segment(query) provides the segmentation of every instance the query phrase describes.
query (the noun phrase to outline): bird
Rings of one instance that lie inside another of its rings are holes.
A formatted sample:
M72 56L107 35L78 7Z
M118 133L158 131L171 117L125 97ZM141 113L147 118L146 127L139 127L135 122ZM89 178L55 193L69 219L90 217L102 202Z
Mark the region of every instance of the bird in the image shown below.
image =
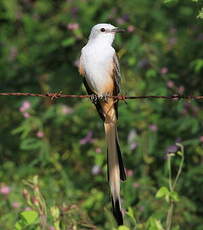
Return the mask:
M107 23L100 23L92 27L87 44L82 48L79 65L79 71L83 78L83 82L88 94L91 95L91 99L97 110L104 124L107 147L107 161L108 179L110 190L112 205L112 211L118 225L123 225L123 217L120 194L120 181L126 181L126 174L124 165L119 144L118 132L117 131L118 109L118 101L108 96L115 96L119 95L120 89L121 74L118 59L115 50L112 45L116 33L125 31L124 30Z

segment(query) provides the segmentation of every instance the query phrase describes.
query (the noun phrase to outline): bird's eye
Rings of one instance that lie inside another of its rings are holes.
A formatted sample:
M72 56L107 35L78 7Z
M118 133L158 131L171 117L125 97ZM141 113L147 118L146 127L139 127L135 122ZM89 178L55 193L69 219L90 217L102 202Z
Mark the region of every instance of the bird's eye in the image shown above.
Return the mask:
M101 28L100 30L101 32L105 32L105 28Z

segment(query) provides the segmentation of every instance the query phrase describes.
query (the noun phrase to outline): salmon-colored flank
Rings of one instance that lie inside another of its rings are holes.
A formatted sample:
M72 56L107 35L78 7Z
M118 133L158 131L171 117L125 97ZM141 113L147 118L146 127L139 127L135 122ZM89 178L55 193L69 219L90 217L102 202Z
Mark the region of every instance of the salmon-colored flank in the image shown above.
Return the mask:
M83 67L80 61L79 67L79 71L80 75L84 76L85 74L85 72Z

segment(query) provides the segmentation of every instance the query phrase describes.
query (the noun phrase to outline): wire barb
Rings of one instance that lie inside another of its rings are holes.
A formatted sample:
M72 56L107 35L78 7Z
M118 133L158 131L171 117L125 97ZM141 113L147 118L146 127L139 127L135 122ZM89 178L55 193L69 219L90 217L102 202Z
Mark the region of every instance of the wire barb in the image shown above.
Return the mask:
M49 96L52 101L53 101L53 100L61 97L62 93L62 91L61 91L57 93L48 93L46 94L48 98Z

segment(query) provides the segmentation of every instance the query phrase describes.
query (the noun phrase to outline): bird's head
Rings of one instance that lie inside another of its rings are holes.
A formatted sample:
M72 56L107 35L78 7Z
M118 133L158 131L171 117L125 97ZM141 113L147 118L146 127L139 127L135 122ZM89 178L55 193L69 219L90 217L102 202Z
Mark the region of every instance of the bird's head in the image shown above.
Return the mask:
M101 23L103 24L98 24L92 27L92 29L89 37L89 41L97 40L102 41L107 43L112 44L113 41L116 33L119 32L123 32L124 30L114 26L110 24L109 24Z

